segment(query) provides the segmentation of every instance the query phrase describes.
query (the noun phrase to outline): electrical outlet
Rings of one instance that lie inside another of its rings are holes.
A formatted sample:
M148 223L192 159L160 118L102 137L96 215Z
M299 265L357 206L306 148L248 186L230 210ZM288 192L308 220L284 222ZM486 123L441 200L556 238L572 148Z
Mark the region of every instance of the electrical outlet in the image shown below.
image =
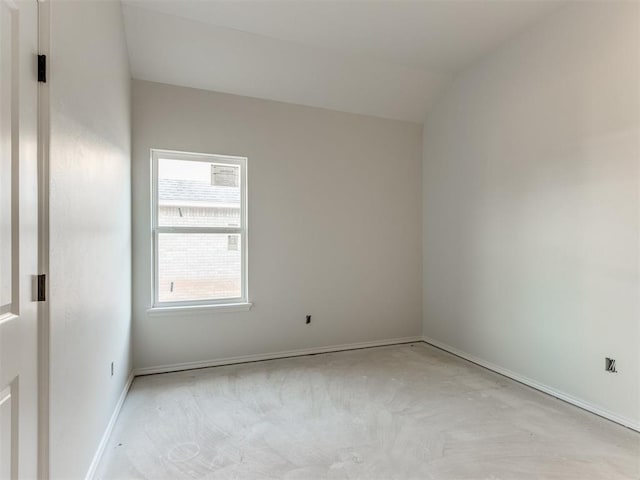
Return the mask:
M111 376L115 375L114 374L114 362L111 362L111 368L110 366L111 372Z
M616 364L616 360L612 358L606 357L605 360L605 370L608 372L613 373L617 373Z
M311 315L306 315L306 324L310 324L311 322Z

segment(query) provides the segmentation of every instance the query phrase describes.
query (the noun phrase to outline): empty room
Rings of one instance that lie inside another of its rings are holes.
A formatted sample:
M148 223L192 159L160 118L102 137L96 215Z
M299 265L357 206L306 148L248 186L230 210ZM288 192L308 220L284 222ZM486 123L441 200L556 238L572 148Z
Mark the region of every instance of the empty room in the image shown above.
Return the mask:
M493 0L0 0L0 480L235 479L640 480L640 1Z

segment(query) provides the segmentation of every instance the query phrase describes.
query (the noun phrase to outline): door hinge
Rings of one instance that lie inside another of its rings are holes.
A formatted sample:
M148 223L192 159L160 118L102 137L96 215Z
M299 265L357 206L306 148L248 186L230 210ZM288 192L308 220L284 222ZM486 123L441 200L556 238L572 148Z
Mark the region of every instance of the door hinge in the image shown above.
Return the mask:
M38 55L37 73L38 75L38 82L46 83L46 55Z
M38 302L42 302L46 301L46 276L45 274L41 274L37 276L37 300Z

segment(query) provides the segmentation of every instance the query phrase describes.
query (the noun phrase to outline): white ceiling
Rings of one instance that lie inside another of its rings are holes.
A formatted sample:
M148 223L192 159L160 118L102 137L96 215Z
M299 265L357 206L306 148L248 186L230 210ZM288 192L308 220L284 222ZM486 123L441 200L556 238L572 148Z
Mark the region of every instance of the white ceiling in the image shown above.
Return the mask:
M459 71L560 6L562 1L486 0L433 0L417 1L317 0L313 1L243 0L228 1L202 0L123 0L126 32L133 78L397 119L422 122L434 98Z

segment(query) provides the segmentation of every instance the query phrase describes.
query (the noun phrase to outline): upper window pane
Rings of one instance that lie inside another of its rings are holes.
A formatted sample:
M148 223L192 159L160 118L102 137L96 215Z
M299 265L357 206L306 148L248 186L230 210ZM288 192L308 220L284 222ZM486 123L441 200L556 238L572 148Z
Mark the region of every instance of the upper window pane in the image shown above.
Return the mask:
M175 160L158 158L158 183L157 187L158 199L157 212L159 226L174 227L226 227L237 228L241 227L241 170L238 164L227 164L222 161Z

